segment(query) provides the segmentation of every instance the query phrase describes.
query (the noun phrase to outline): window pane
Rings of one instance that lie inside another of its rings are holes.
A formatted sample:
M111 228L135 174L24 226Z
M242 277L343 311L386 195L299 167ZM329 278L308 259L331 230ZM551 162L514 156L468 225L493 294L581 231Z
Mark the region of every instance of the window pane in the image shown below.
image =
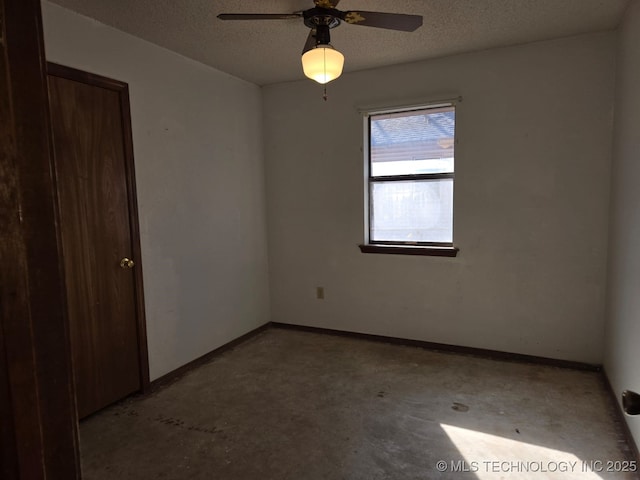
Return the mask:
M455 110L453 106L370 116L371 131L370 138L371 176L379 176L436 173L452 173L454 169L454 152Z
M380 241L419 242L444 242L451 243L453 238L453 179L405 181L372 182L370 194L371 212L371 242Z

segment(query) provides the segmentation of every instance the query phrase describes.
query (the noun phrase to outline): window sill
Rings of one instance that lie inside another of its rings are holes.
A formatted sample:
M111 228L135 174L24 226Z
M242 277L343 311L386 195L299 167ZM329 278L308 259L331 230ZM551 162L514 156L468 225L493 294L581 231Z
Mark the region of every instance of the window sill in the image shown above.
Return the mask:
M366 244L361 244L359 247L362 253L387 254L410 255L431 256L456 257L459 250L457 247L416 246L402 245L388 245Z

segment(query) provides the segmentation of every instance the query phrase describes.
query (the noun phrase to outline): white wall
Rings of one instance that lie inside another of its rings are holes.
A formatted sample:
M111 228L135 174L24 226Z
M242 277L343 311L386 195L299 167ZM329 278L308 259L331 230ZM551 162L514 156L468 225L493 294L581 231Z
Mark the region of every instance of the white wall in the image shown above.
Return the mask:
M347 74L328 86L329 101L323 103L321 87L308 80L264 87L264 115L272 317L274 321L476 347L594 363L602 362L611 135L615 61L615 33L601 33ZM357 111L358 105L403 104L415 99L437 99L454 95L465 97L457 112L457 135L454 240L460 251L458 258L446 258L361 254L357 246L363 240L363 188L362 118ZM326 300L315 299L315 286L325 286Z
M151 379L156 378L269 321L269 307L264 176L262 147L261 90L255 86L52 4L45 2L43 8L47 60L128 82L130 88L132 123L140 224Z
M607 325L605 370L617 395L627 388L640 393L640 253L637 249L640 245L640 1L631 2L620 30L613 157L609 262L609 284L607 308ZM640 445L640 417L626 417L636 442Z

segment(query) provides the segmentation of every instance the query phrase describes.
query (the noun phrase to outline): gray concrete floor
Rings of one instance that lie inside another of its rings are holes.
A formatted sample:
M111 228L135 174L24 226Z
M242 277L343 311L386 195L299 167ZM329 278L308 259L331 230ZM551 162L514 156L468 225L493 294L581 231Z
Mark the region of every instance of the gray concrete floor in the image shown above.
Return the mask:
M180 479L261 480L492 479L527 478L536 479L633 479L637 474L601 471L623 469L631 457L600 374L531 364L506 362L308 332L268 329L148 397L132 397L81 422L81 444L83 472L86 479Z

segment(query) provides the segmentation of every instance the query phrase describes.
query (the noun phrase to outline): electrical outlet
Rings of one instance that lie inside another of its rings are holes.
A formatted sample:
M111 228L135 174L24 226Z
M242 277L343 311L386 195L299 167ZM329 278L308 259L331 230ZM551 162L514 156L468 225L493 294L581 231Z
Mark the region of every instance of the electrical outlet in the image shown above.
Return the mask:
M317 299L323 300L324 298L324 287L317 287L316 289L316 293Z

